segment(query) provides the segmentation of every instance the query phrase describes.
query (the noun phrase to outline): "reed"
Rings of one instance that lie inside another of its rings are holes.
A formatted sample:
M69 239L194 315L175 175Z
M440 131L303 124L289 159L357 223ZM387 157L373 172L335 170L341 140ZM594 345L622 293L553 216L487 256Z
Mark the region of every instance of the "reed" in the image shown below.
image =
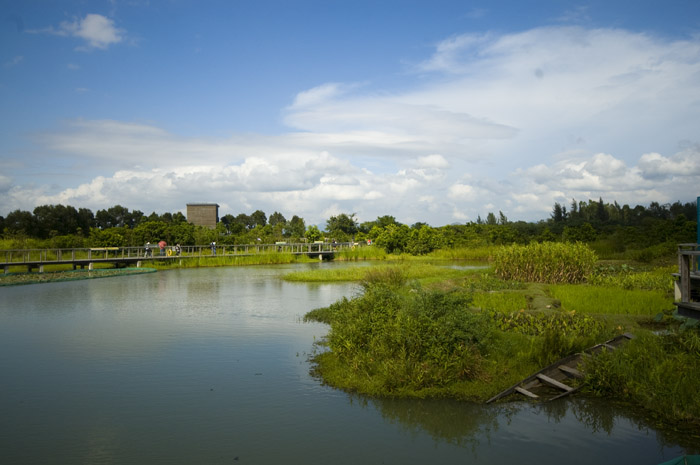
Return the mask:
M516 245L500 248L496 253L494 259L494 272L503 280L516 280L528 282L553 283L581 283L590 275L597 260L595 253L587 245L580 243L558 243L546 242L544 243L532 243L526 246Z
M380 264L369 266L351 266L339 268L308 270L288 273L282 278L287 281L304 282L321 282L362 281L374 273L391 273L394 269L404 275L406 280L427 279L447 279L461 277L474 272L470 270L462 270L425 263L406 262L399 264Z
M585 368L585 390L600 396L614 397L630 401L654 413L657 417L667 420L688 422L697 425L700 421L700 398L697 394L697 389L700 384L700 336L697 331L685 331L681 332L670 332L659 335L646 332L639 333L636 338L626 344L624 350L605 352L587 362Z
M468 247L445 248L436 250L424 256L427 258L439 260L449 260L456 261L461 260L479 262L491 262L499 249L499 247L494 246Z
M622 289L635 290L655 290L669 293L673 291L674 285L674 280L672 273L677 272L677 265L659 267L646 271L642 270L638 271L628 265L616 266L609 265L598 267L588 280L589 284L598 286L617 287Z
M147 263L154 268L162 270L181 268L215 267L228 266L270 265L308 262L317 261L309 258L304 255L295 255L291 253L277 252L267 252L248 255L236 255L236 254L200 257L183 255L179 260L158 260L148 261Z

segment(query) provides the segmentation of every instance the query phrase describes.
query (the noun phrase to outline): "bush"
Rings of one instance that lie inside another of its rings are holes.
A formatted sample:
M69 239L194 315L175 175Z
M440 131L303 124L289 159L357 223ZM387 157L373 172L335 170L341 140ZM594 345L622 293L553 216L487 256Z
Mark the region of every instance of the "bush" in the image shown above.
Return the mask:
M664 417L674 420L698 421L700 417L700 399L697 395L697 387L700 383L700 338L696 330L662 335L642 334L626 344L624 350L604 352L586 363L586 386L589 391L602 396L613 396L631 401Z
M556 283L581 283L590 275L597 260L595 253L586 245L582 243L560 243L546 242L544 243L532 243L525 246L515 245L504 247L497 251L494 260L494 270L497 276L505 280L517 280L527 282Z
M468 294L425 291L413 288L408 292L397 292L395 276L390 278L392 286L379 281L364 283L365 295L351 300L343 299L330 306L328 310L316 310L313 315L331 323L331 328L326 340L331 352L321 353L319 371L328 382L337 386L370 394L399 395L444 387L456 382L476 378L481 371L482 353L489 346L493 325L487 315L468 311L471 300ZM328 372L330 366L338 372L337 377Z

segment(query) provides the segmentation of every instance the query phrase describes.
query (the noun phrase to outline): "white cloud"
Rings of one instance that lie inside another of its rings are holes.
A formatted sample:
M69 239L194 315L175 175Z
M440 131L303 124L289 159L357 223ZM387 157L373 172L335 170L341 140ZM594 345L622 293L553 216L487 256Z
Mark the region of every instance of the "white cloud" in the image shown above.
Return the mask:
M35 30L26 30L30 33L45 33L62 36L75 37L79 38L85 41L86 45L77 48L78 50L87 51L94 49L105 49L112 45L123 41L126 33L123 29L116 27L113 20L102 15L101 14L88 14L83 18L78 18L71 21L63 21L58 28L51 27Z
M642 176L649 179L664 179L672 177L687 178L695 178L700 177L700 146L686 148L686 149L670 157L665 157L657 153L644 154L640 160L639 166Z
M18 65L24 60L24 56L15 56L14 58L10 60L5 62L4 65L5 68L10 68L14 67Z
M171 133L155 123L79 119L36 139L44 158L27 160L24 167L5 170L12 180L5 196L0 196L0 212L18 208L33 209L38 203L66 203L97 209L118 203L146 211L179 211L190 201L214 201L231 206L233 215L250 209L301 215L310 224L324 221L329 213L356 212L361 222L388 214L404 222L423 221L437 225L502 211L512 220L536 220L548 217L554 203L601 198L631 205L693 199L700 184L700 153L696 126L700 116L700 38L677 42L622 30L561 27L532 29L511 35L458 35L442 42L417 71L423 74L402 92L389 93L374 89L368 84L330 82L300 92L283 114L291 132L272 136L235 134L228 138L186 137ZM35 187L31 164L48 171L59 165L83 166L81 181L61 187L51 184L61 177L49 172L46 184ZM81 30L82 23L77 21L64 32ZM690 139L680 150L678 142Z

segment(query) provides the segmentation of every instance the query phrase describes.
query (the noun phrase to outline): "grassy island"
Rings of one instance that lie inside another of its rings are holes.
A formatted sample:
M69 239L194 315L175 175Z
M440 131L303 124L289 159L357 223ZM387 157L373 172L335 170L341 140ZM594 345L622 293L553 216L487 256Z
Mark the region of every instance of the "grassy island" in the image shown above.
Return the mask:
M479 269L462 269L407 263L352 268L344 274L360 283L362 294L307 313L305 319L327 323L331 328L313 357L315 373L331 386L374 396L409 397L450 397L481 402L555 360L627 331L637 336L622 349L596 357L586 364L583 393L620 399L642 407L658 419L687 425L700 432L700 399L695 393L700 383L700 338L695 321L673 316L673 266L635 268L626 264L601 264L587 246L548 243L499 248L490 266ZM340 280L333 271L320 270L309 276L293 275L289 279Z

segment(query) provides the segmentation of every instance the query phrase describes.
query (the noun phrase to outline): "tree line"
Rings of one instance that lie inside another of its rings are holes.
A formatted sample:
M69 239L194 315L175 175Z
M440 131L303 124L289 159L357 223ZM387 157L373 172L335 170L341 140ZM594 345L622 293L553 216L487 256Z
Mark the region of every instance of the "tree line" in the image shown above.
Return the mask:
M372 221L359 222L355 213L341 213L327 219L323 231L316 225L307 225L302 217L294 215L289 220L277 210L268 217L262 210L235 215L229 214L222 216L214 230L189 223L181 212L145 215L145 213L118 205L92 213L90 209L59 205L44 205L36 207L33 212L16 210L0 218L0 228L5 248L38 247L66 247L138 246L165 239L169 244L194 245L215 242L222 244L241 244L314 241L368 241L384 248L390 253L425 254L440 248L469 247L551 241L590 243L600 254L607 256L632 250L647 251L648 257L672 250L677 243L696 242L697 204L676 202L672 204L653 202L648 206L620 206L617 202L607 203L601 200L573 201L567 206L555 202L549 218L535 222L511 221L501 212L488 214L484 221L479 217L473 222L433 227L425 223L403 224L390 215L381 216Z

